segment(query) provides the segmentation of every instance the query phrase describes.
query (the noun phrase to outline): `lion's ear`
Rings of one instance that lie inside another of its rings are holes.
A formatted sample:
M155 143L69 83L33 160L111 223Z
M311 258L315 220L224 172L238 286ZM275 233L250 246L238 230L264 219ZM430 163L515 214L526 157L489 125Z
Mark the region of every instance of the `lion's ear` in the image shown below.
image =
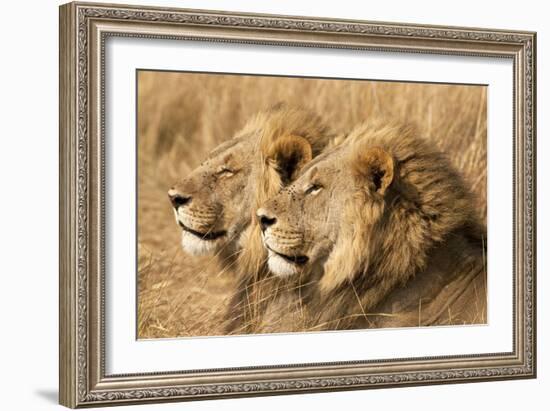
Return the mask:
M360 184L366 183L371 190L383 195L393 180L394 172L394 162L392 156L384 149L377 147L370 147L360 152L352 162L352 167L353 175Z
M268 148L267 159L269 164L275 167L281 178L283 184L287 185L295 179L302 167L312 159L312 149L310 143L303 137L295 135L287 135L279 138Z

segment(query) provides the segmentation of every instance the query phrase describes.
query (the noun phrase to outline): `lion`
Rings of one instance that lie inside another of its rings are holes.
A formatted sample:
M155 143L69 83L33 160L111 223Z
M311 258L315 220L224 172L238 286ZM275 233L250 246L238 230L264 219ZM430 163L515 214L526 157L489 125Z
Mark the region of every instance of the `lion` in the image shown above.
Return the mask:
M304 330L343 329L484 322L486 298L483 293L486 275L485 256L485 229L478 220L472 206L472 196L460 175L440 151L420 137L414 128L406 125L367 121L354 129L344 142L315 158L304 167L300 176L257 210L257 218L261 228L263 244L268 254L267 264L274 277L296 285L294 301L299 301ZM477 310L471 310L473 302L482 306Z
M258 113L231 139L215 148L203 162L184 179L169 190L168 195L174 211L176 222L182 231L181 244L184 251L191 255L215 255L224 266L224 270L236 271L244 287L250 278L258 278L257 271L266 255L261 244L261 236L255 217L255 211L260 205L286 185L293 181L302 167L313 158L320 154L335 137L329 127L315 114L303 109L279 104L268 110ZM236 297L232 305L236 305L240 297Z

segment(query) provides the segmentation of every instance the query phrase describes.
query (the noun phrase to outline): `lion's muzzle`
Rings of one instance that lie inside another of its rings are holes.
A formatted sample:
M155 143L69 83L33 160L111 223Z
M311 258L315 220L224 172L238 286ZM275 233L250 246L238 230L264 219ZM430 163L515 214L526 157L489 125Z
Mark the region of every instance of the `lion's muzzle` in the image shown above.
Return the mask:
M176 222L182 230L182 238L181 243L184 250L190 254L195 255L202 255L209 254L216 251L222 244L226 236L227 232L222 226L223 214L222 208L215 205L200 205L201 202L175 189L170 189L168 195L174 211Z

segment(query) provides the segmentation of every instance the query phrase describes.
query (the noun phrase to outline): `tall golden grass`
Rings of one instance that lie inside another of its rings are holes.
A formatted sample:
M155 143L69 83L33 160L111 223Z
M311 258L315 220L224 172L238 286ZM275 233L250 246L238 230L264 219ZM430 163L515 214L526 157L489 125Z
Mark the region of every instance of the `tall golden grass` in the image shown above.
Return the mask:
M482 221L486 221L486 93L485 86L475 86L293 78L142 71L138 73L138 338L160 338L223 334L223 317L236 281L211 257L194 257L186 255L180 248L180 230L176 225L166 193L169 187L196 167L212 148L231 137L253 114L278 102L283 102L313 110L323 117L336 131L343 132L366 118L382 117L414 124L426 138L448 155L454 165L462 174L476 196L476 206Z

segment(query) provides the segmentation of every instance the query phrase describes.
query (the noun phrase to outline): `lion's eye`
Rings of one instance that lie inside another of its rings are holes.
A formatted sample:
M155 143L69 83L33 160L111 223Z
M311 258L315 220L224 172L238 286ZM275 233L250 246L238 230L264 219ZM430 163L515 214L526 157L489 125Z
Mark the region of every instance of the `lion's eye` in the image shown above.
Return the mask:
M229 177L235 174L235 171L231 169L226 166L220 166L217 171L217 174L218 176Z
M305 191L305 195L315 195L319 193L323 187L322 185L315 183L317 184L311 184Z

